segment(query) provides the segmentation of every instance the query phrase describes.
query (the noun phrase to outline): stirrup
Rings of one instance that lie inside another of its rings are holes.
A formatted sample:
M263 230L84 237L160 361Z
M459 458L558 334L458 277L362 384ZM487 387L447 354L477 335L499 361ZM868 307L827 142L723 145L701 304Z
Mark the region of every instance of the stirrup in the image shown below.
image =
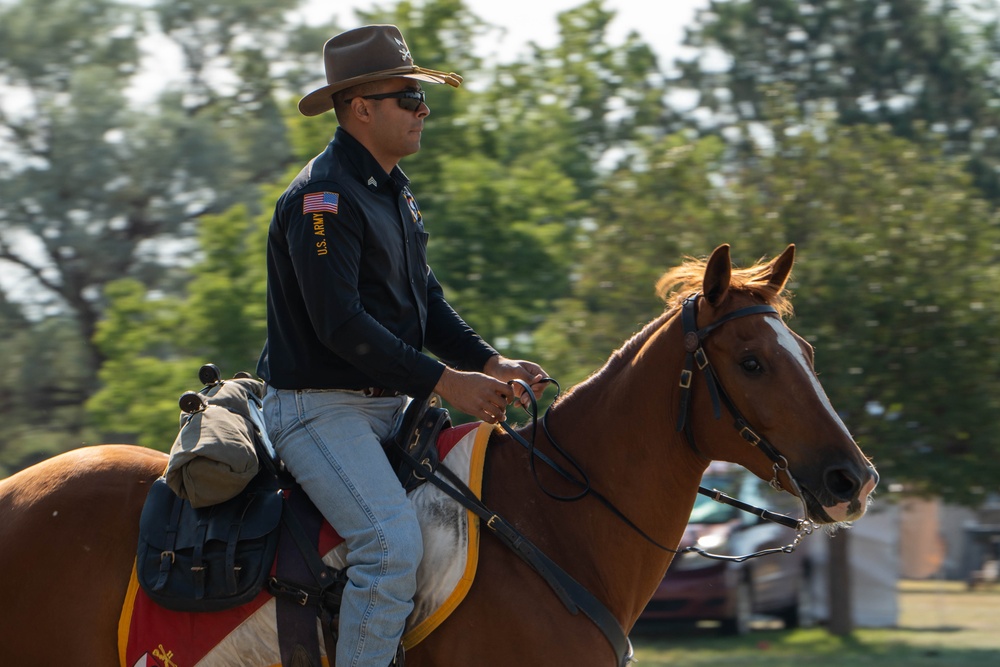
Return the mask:
M396 654L393 659L390 663L388 667L404 667L405 661L405 652L401 642L397 648Z

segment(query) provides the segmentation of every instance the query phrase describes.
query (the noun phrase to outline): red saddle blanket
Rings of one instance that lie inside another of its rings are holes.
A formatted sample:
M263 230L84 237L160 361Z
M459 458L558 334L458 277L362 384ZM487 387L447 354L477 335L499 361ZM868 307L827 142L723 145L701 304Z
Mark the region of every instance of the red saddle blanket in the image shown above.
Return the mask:
M138 584L134 567L119 624L119 654L121 667L226 667L233 665L253 665L261 667L280 667L280 663L273 597L265 590L249 603L229 610L209 613L175 612L162 608L151 601ZM409 494L420 518L426 553L418 571L418 591L414 600L414 611L408 620L403 642L407 649L422 640L454 610L469 590L477 568L479 533L478 517L460 506L431 484L424 484ZM441 461L462 478L478 496L481 492L486 443L494 427L487 424L466 424L442 431L438 444ZM320 550L326 562L335 567L345 567L346 549L341 538L328 524L324 524L320 538Z

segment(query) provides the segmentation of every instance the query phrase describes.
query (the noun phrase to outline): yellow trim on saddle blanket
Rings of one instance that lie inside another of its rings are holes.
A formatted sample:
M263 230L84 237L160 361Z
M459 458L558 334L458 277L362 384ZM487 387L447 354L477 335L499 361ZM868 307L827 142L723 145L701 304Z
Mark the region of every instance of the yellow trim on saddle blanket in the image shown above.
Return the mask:
M407 650L416 645L443 623L464 599L468 593L474 580L478 564L480 530L479 517L472 510L467 510L468 526L468 542L465 569L458 584L441 606L425 619L403 636L402 643ZM489 438L496 426L483 422L477 429L471 458L468 485L477 497L481 497L486 449Z
M118 638L119 660L121 667L129 667L126 663L126 659L127 645L136 596L139 589L139 584L137 578L136 565L133 559L133 565L125 598L118 626Z
M460 521L464 511L466 522L457 533L465 536L464 564L455 549L451 553L456 554L453 573L438 583L445 585L438 590L441 602L437 603L432 594L424 598L425 608L420 619L410 618L415 624L404 633L403 646L411 649L443 623L465 598L471 588L477 569L481 528L478 516L473 512L454 505L454 513L450 515L450 521ZM232 664L232 652L245 648L247 641L265 644L266 651L261 657L273 650L275 663L269 667L279 667L276 643L271 647L272 637L258 627L262 623L273 630L274 621L274 600L269 601L251 613L218 644L197 660L197 665L215 665ZM478 497L482 494L486 450L490 435L496 427L483 423L467 432L453 450L468 466L467 485ZM118 642L120 667L136 667L127 662L146 649L127 646L132 636L136 613L144 607L137 598L140 590L134 561L118 625ZM173 653L145 635L140 642L152 645L151 655L158 660L162 659L165 667L178 667L178 663L171 659ZM343 567L346 552L341 544L324 558L333 567ZM414 492L436 493L448 504L454 501L428 483ZM433 496L424 495L425 499L436 502ZM329 662L323 658L323 666Z

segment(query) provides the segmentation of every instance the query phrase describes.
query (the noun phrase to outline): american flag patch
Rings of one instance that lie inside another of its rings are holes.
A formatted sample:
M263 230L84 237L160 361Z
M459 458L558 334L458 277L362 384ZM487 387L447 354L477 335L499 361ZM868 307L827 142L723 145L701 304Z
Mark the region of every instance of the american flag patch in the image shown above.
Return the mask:
M338 213L339 194L330 192L323 192L319 193L312 193L304 195L303 202L303 214L326 211L327 212Z

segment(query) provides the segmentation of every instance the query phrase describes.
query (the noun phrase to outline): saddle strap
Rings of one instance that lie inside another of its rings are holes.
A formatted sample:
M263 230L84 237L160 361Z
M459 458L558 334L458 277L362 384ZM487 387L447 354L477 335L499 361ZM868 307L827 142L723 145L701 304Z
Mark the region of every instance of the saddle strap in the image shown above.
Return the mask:
M174 563L175 559L174 549L176 545L176 540L179 528L180 517L183 504L180 498L174 496L172 503L170 520L166 530L166 542L165 547L160 556L160 562L157 579L154 585L153 590L157 591L161 590L166 586L171 567Z
M440 464L434 474L427 475L427 480L463 506L477 514L496 537L537 572L552 589L563 604L574 615L581 611L598 627L608 640L615 652L618 667L625 667L634 660L632 645L617 619L594 595L546 555L502 517L491 511L461 479L445 465ZM417 470L422 464L406 452L402 452L403 459ZM440 478L438 474L444 476L448 482Z
M238 541L243 521L231 523L227 543L225 566L225 573L228 590L231 594L235 594L238 588L238 582L239 566L236 565L236 554Z
M305 655L315 667L321 666L316 619L318 615L323 633L323 640L329 664L334 665L336 651L335 610L339 610L340 593L335 590L338 581L337 572L324 563L319 554L319 534L323 518L315 506L307 501L304 493L297 487L287 500L283 509L281 525L282 536L279 543L276 576L269 580L268 589L276 597L276 611L280 653L283 664L298 664L291 660L294 654ZM310 576L320 587L304 586L287 582L301 582Z
M194 545L193 554L193 560L191 568L194 575L195 591L195 599L200 600L204 598L205 594L205 589L206 567L203 560L205 542L206 542L208 530L208 518L203 518L199 520L197 527L197 540Z

